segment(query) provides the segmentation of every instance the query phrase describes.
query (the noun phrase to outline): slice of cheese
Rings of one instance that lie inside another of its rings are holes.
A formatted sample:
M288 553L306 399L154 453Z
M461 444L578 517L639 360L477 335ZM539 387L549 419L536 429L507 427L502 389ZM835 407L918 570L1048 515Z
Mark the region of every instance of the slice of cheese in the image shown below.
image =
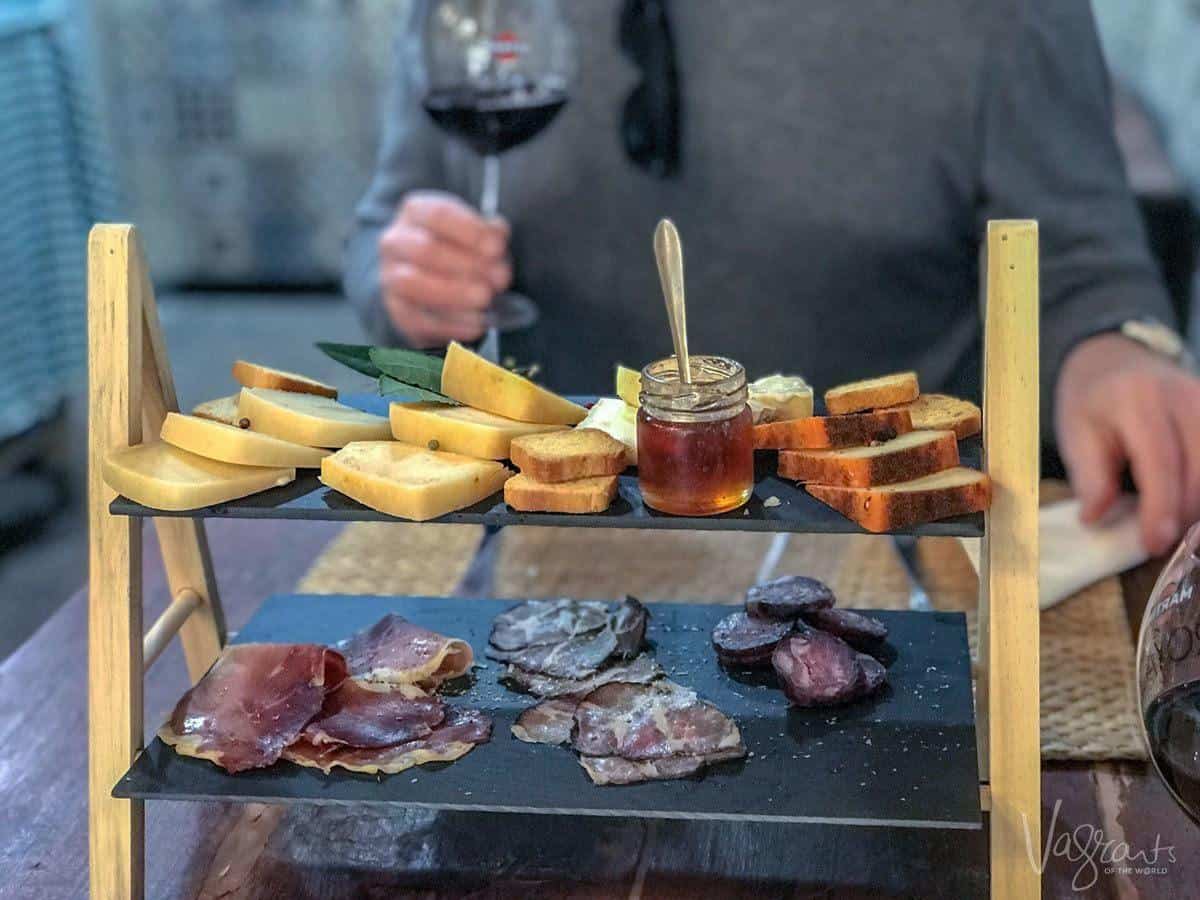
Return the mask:
M329 398L317 395L262 388L244 388L239 397L239 417L249 420L249 428L302 446L339 448L353 441L386 440L392 436L387 418L366 413Z
M513 473L501 463L417 447L393 441L353 442L322 461L320 478L323 483L370 508L395 516L420 521L431 519L476 503L496 493Z
M295 479L295 468L242 466L210 459L180 449L164 442L154 442L112 452L103 462L103 479L112 489L138 503L156 509L175 511L196 509L230 501L270 488L288 484Z
M452 342L447 349L441 380L441 393L469 406L522 422L546 424L575 425L586 416L586 409L537 385L525 378L484 359L456 342Z
M318 468L323 458L330 454L330 450L307 447L257 432L206 419L169 412L160 431L162 440L181 449L212 459L241 465L275 467L304 468Z
M562 430L567 426L527 423L505 418L488 412L467 407L425 402L410 403L393 403L390 407L391 433L396 440L417 446L484 459L500 460L509 458L511 441L515 438L530 434Z

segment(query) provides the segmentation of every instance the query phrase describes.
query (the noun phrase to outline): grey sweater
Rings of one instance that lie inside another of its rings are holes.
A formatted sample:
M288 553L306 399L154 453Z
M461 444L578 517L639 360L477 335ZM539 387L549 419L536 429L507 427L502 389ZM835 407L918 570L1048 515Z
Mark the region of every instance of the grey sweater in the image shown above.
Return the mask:
M692 351L720 353L744 361L753 377L777 371L804 375L819 388L856 377L913 367L925 385L977 396L980 366L979 244L988 218L1035 218L1041 225L1043 423L1061 361L1076 341L1130 318L1150 316L1172 323L1170 308L1147 250L1111 130L1107 77L1087 0L795 0L675 0L671 9L684 101L683 170L676 180L658 181L627 162L617 133L621 105L640 76L615 46L619 0L563 0L578 37L581 69L569 105L546 133L504 157L500 208L512 222L516 285L543 309L541 357L549 385L566 391L611 393L612 364L638 365L670 353L670 340L652 253L651 232L659 217L673 217L684 241ZM477 201L479 160L432 128L401 69L395 78L376 175L359 207L347 255L345 288L375 340L401 342L381 310L376 241L408 189L437 187Z

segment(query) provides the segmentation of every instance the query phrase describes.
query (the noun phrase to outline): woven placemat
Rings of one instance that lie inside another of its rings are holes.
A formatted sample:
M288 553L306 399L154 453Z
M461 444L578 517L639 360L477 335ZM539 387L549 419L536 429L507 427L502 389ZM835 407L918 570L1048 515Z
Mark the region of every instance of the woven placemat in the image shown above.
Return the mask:
M745 589L756 581L774 539L773 535L526 527L505 529L498 537L494 590L497 597L611 597L626 593L657 601L740 602ZM1134 650L1118 578L1110 577L1041 615L1041 733L1043 758L1063 760L1144 759L1134 703ZM475 527L358 523L348 526L326 550L298 586L301 591L321 593L450 594L464 574L481 535ZM829 582L845 607L906 609L909 584L889 538L868 536L791 535L786 540L774 569L776 574L805 573ZM976 641L977 577L961 547L952 538L923 539L917 546L927 590L936 609L966 611L973 655Z

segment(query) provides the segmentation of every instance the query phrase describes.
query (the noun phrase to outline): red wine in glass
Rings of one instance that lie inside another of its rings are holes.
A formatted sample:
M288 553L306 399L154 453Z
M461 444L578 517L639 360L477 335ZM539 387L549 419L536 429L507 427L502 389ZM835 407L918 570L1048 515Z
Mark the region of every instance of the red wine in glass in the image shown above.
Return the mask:
M533 138L549 125L567 102L567 93L560 88L533 84L498 88L478 88L467 85L433 90L424 97L423 107L441 129L465 142L479 155L485 157L501 154Z

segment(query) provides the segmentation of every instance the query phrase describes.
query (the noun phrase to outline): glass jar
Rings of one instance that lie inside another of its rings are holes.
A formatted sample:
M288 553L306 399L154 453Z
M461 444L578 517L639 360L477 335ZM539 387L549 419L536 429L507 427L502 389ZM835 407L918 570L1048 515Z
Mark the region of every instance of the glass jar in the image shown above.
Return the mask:
M645 504L661 512L692 516L714 515L738 508L751 497L754 479L754 451L751 413L748 406L745 370L738 362L718 356L691 356L690 365L692 384L680 383L676 358L672 357L649 364L642 371L637 440L639 485Z

